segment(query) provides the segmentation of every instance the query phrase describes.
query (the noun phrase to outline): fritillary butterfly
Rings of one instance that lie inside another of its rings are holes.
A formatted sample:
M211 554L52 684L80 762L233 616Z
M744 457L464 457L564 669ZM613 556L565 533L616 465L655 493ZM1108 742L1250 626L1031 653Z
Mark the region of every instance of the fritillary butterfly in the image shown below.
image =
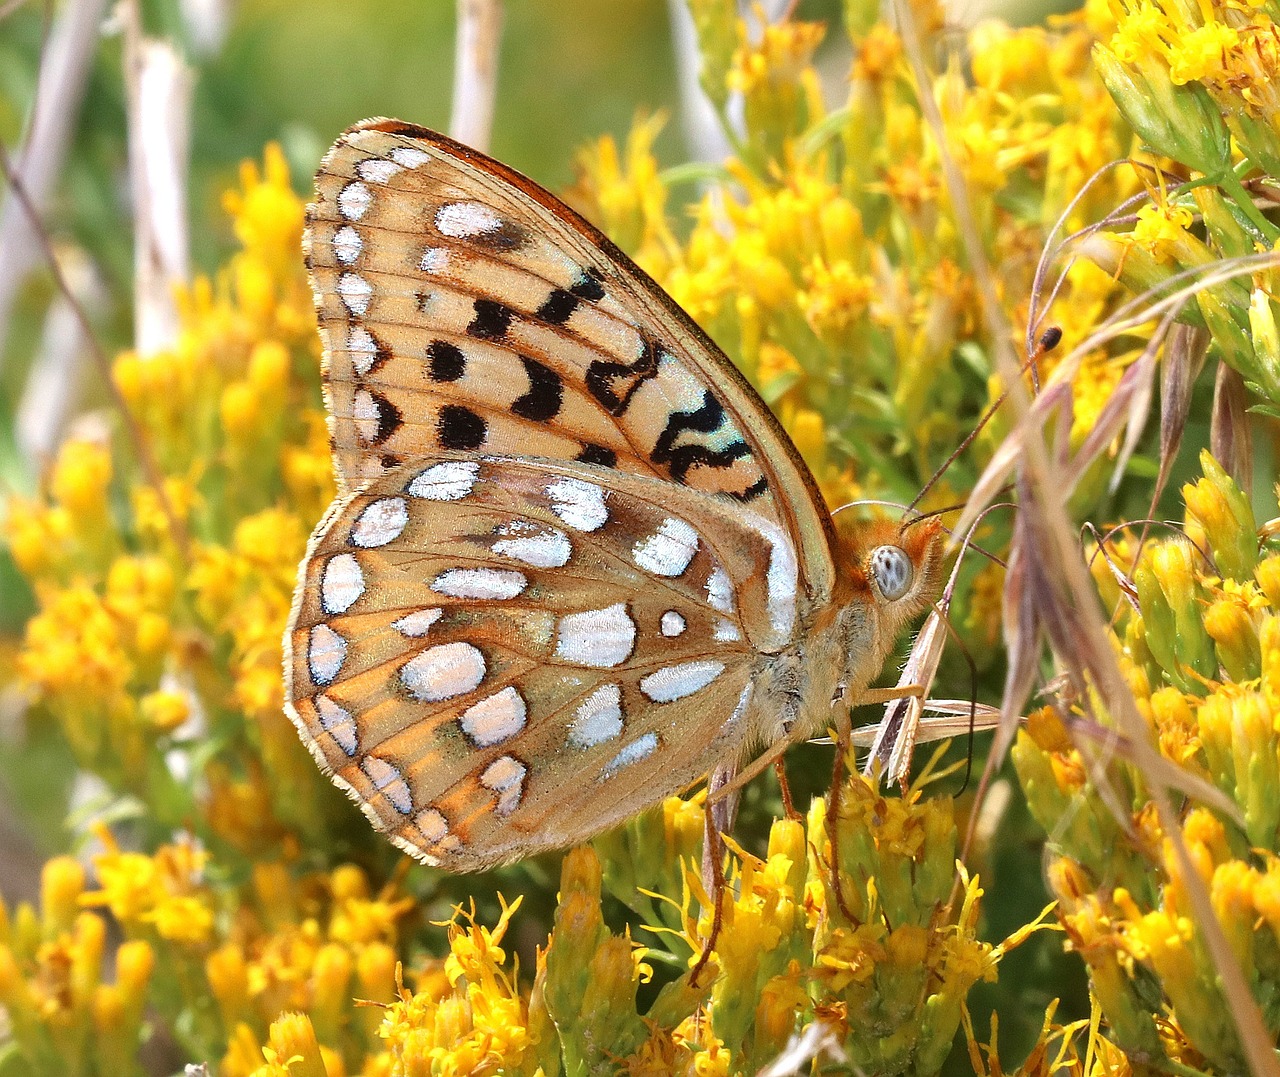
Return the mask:
M305 245L325 350L324 381L340 495L317 528L307 550L285 639L286 698L292 719L318 762L394 843L431 864L467 872L583 840L759 749L825 729L834 699L855 698L878 672L898 632L933 598L942 553L937 523L870 525L853 538L838 536L806 465L766 406L725 356L669 297L602 234L542 188L494 160L434 132L394 120L373 119L347 130L321 162Z

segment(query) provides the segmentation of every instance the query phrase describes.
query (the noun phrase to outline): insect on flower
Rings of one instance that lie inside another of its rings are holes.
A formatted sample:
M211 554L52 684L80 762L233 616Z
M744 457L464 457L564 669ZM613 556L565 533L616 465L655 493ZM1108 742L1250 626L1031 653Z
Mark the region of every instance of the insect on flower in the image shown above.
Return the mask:
M879 670L897 634L934 598L943 555L939 523L865 525L851 538L837 533L810 473L777 420L726 357L670 298L602 234L542 188L497 162L430 130L376 118L349 129L323 158L305 244L325 349L324 380L340 494L310 540L285 638L286 699L291 716L318 762L394 843L432 865L467 872L582 841L708 775L827 728L835 699L856 700Z

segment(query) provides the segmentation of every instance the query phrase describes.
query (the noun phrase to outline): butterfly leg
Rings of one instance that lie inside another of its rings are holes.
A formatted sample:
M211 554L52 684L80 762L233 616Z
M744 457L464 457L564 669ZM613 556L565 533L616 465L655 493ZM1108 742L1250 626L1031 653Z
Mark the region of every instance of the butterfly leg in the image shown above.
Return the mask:
M713 951L722 925L722 911L725 886L724 861L724 847L721 834L731 829L735 820L740 796L737 788L731 789L721 797L713 796L733 781L736 768L732 765L721 765L713 771L708 782L708 795L705 805L704 840L702 863L703 886L713 902L713 918L711 928L701 954L690 976L690 985L696 988L697 982Z
M774 766L778 781L785 815L788 820L797 821L801 819L801 815L795 808L786 774L784 757L780 756L774 760Z
M849 923L855 925L860 923L848 906L843 891L840 875L838 835L840 794L844 777L844 765L846 754L850 749L852 732L847 710L842 708L843 721L837 718L836 746L831 786L828 795L825 825L831 848L830 870L831 874L831 889L839 909Z
M742 787L780 759L791 746L806 738L808 731L804 725L798 723L786 736L770 745L768 749L748 766L736 772L730 771L727 776L726 784L718 787L710 782L708 788L708 802L713 803L725 798L738 795Z
M843 915L852 923L856 923L844 895L840 876L838 832L839 820L839 805L844 775L845 760L851 749L852 735L850 707L881 704L905 698L923 699L924 690L920 685L911 684L865 690L852 700L849 707L837 708L836 729L836 747L832 781L827 801L826 826L832 852L831 856L832 892Z
M849 706L853 707L870 706L878 705L906 698L918 698L923 699L925 690L921 685L913 684L908 684L865 690L849 702Z

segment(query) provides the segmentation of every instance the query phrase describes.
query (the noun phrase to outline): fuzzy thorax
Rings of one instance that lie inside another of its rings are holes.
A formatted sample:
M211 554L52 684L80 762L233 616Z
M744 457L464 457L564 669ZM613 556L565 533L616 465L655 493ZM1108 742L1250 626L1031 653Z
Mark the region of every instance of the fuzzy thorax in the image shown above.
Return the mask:
M841 537L838 549L840 576L833 599L812 610L808 622L792 647L767 659L759 671L758 687L778 704L763 711L770 716L770 729L758 731L761 742L770 742L805 729L805 735L816 735L830 723L830 703L840 700L851 705L878 676L900 633L937 600L943 569L943 530L936 518L900 526L887 520L864 524ZM904 570L888 576L898 593L885 593L885 553Z

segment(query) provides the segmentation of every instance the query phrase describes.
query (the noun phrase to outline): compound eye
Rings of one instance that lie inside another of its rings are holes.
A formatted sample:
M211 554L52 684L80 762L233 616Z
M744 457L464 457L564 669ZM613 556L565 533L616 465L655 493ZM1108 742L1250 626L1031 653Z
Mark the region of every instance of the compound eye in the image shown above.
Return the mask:
M870 571L881 593L887 600L895 601L905 596L911 586L913 575L913 566L906 552L897 546L885 545L873 549L869 561Z

